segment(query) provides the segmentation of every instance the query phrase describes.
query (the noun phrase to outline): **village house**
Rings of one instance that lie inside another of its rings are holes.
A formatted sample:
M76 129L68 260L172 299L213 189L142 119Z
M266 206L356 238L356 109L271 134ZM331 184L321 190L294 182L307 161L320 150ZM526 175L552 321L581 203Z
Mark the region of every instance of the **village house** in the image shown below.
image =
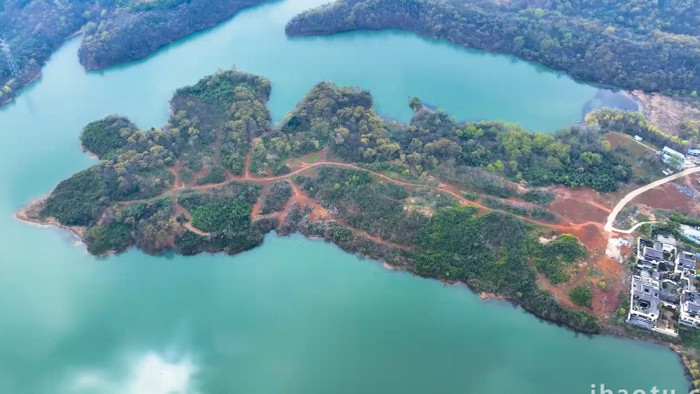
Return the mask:
M629 323L648 329L653 329L659 316L659 282L653 278L647 271L642 271L642 275L634 276L632 284L630 310L628 318Z
M678 249L676 240L672 237L659 236L656 241L640 238L637 242L637 249L636 272L632 279L630 294L630 306L627 319L627 323L646 329L672 336L678 336L677 324L681 324L692 327L700 327L700 294L697 288L697 256L693 253Z
M670 148L665 145L661 152L663 164L664 163L678 170L682 169L685 164L685 159L686 159L685 155Z

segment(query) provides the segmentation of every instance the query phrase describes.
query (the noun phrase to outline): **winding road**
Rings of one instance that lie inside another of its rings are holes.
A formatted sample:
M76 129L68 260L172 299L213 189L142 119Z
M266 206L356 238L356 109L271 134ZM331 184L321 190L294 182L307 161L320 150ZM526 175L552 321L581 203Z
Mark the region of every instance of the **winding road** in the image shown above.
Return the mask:
M608 232L615 232L625 234L629 234L635 231L639 227L645 224L654 223L654 221L650 221L638 223L630 229L626 230L617 229L612 226L617 216L625 206L637 196L647 191L679 178L695 173L700 172L700 167L694 167L658 180L632 191L619 201L608 217L604 229Z
M243 175L237 176L227 172L227 179L222 182L214 184L197 185L188 187L184 187L179 179L178 165L169 169L175 177L175 183L171 189L159 196L145 199L122 202L129 204L136 202L152 200L166 195L175 196L180 191L187 189L201 190L222 186L232 181L268 182L285 179L314 168L323 166L334 167L365 171L379 178L405 186L425 188L449 194L456 198L462 205L471 205L486 210L492 210L477 201L468 200L457 191L446 185L442 184L435 186L409 182L393 178L383 174L348 163L329 161L321 161L313 163L301 163L301 167L283 175L264 177L256 177L251 175L249 171L251 152L247 153ZM621 199L610 213L604 226L604 231L611 233L631 234L644 224L655 223L655 221L648 221L635 224L632 228L624 230L613 227L615 220L624 207L640 194L674 180L700 171L700 166L691 168L653 182L630 192ZM574 226L570 224L560 225L540 221L532 218L522 217L525 221L563 231L576 227L591 225L601 226L600 222L587 222ZM608 211L608 207L600 206L599 207Z

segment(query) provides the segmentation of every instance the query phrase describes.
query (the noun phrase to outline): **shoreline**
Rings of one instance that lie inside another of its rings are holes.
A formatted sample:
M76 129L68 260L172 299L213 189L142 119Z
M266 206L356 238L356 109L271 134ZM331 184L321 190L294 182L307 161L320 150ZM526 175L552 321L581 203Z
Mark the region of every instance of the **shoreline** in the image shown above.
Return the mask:
M39 71L29 79L25 82L12 91L12 94L4 100L0 100L0 109L9 104L15 101L15 100L22 90L27 87L39 80L43 74L40 68Z
M320 241L332 244L344 251L352 254L362 259L368 259L380 264L385 270L397 272L403 271L423 279L436 280L446 286L455 287L462 287L479 298L483 301L505 302L523 311L543 323L557 326L571 332L575 335L581 335L591 338L595 336L605 336L641 342L647 344L660 345L674 352L678 357L688 384L688 391L692 391L694 378L691 372L691 360L686 355L682 346L674 343L666 342L659 338L642 336L646 333L637 333L626 331L624 326L615 325L609 320L600 320L601 331L597 333L586 332L574 328L564 323L546 319L535 314L522 306L518 300L506 296L493 293L477 291L464 281L452 281L431 277L423 276L406 267L391 264L381 257L353 251L325 237L308 235L299 229L294 231L286 233L274 232L280 236L287 236L297 233L312 241Z
M700 107L697 102L694 102L685 98L678 98L657 92L647 92L638 90L625 90L624 93L634 98L640 108L639 111L644 117L648 121L662 131L672 136L677 136L681 129L681 125L688 120L697 119L700 115Z
M644 108L642 100L641 100L630 90L624 90L624 89L619 91L620 95L621 94L635 103L636 103L637 107L637 112L641 112L644 116Z
M81 243L84 244L84 227L78 226L71 226L63 225L53 218L41 218L38 216L38 212L41 208L46 198L45 196L32 202L28 205L14 213L14 218L19 221L43 228L47 228L52 227L68 231L73 236Z
M436 280L447 286L456 287L463 287L483 301L488 301L492 300L506 302L521 309L533 317L544 323L553 324L561 328L568 330L576 335L580 334L591 337L596 336L608 336L637 341L663 346L674 352L679 358L689 385L689 389L692 390L694 378L691 371L691 361L682 345L663 341L662 339L654 337L644 337L642 333L629 332L623 326L615 325L609 321L600 321L601 331L597 333L586 332L573 328L565 323L545 319L529 311L518 302L504 295L489 292L477 291L471 287L468 283L460 281L450 281L442 279L422 276L408 268L391 264L379 256L373 256L349 250L327 238L320 236L309 236L298 228L293 231L282 233L272 229L279 236L285 237L297 233L312 241L319 241L331 243L345 252L350 253L364 259L369 259L377 262L385 269L389 271L404 271L419 278ZM84 237L85 228L80 226L67 226L60 223L55 218L41 218L37 215L47 197L42 197L32 202L23 208L19 209L14 215L16 220L44 228L52 227L68 231L76 240L85 246ZM223 253L228 256L234 256L245 251L232 254ZM113 250L103 255L116 254ZM213 253L205 252L210 255L221 254L221 252ZM99 256L86 252L96 258L104 255ZM173 253L179 254L173 247Z
M661 339L653 337L644 337L642 333L626 332L625 327L613 324L610 320L600 321L601 332L596 333L586 332L574 328L564 323L546 319L535 314L522 306L518 301L507 296L489 292L478 292L467 283L462 281L452 281L420 275L412 270L404 267L392 265L383 259L348 250L329 239L322 237L309 236L298 230L296 231L308 239L325 241L332 244L344 251L365 259L370 259L380 263L383 268L390 271L403 271L423 279L437 280L447 286L456 287L464 287L468 291L480 298L481 301L489 301L504 302L521 309L529 315L546 324L552 324L571 332L575 335L583 335L588 337L601 336L606 336L663 346L675 353L678 357L688 384L688 391L692 391L694 387L694 377L691 371L691 360L686 354L681 344L666 342ZM287 236L292 233L278 235Z

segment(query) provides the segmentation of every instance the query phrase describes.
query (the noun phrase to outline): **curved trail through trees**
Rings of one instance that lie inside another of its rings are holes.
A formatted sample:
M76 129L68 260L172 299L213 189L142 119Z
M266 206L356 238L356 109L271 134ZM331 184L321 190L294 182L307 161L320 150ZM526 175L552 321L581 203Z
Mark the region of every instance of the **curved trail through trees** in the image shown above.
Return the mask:
M201 230L195 227L191 223L192 216L190 212L179 204L176 196L173 200L173 204L175 211L176 218L180 214L184 215L187 221L182 224L186 229L192 232L201 236L210 236L211 234L207 232Z
M617 216L626 205L639 195L647 191L679 178L695 173L700 172L700 167L694 167L658 180L632 191L620 200L608 217L604 229L608 232L614 232L626 234L629 234L633 232L642 225L655 222L646 222L638 223L630 229L626 230L617 229L612 226Z
M198 185L187 189L201 190L220 187L232 181L267 182L273 182L279 180L288 179L312 168L325 166L330 167L336 167L368 172L372 175L384 180L405 186L423 188L445 193L455 197L460 203L477 207L481 209L491 211L492 209L476 201L470 200L463 196L456 190L446 185L435 186L416 183L396 179L378 172L360 167L354 164L348 163L328 161L321 161L313 163L303 163L302 167L283 175L267 177L254 177L249 174L248 167L249 161L246 159L246 168L242 176L231 175L224 181L219 183L213 184ZM568 229L572 227L571 225L562 225L541 221L523 216L522 219L538 225L559 229ZM593 221L573 226L576 227L592 224L601 225Z
M409 187L429 189L451 195L458 200L460 204L473 206L486 211L495 211L477 201L470 200L463 196L458 189L442 183L437 186L411 182L393 178L382 173L360 167L355 164L324 160L312 163L304 162L300 163L300 167L286 174L266 177L256 177L251 175L249 169L252 153L252 148L246 156L244 170L242 175L235 175L227 170L227 176L225 180L218 183L187 186L183 185L179 178L179 163L168 169L176 177L173 186L162 194L150 198L118 202L127 205L140 202L146 202L165 197L173 197L176 211L185 215L189 220L184 227L200 235L209 235L209 234L193 227L189 221L192 215L176 202L178 194L187 190L205 190L220 187L234 181L265 183L287 179L311 169L324 166L348 169L367 172L376 177L394 183ZM582 223L555 223L543 221L524 216L518 216L523 220L541 226L564 232L572 232L591 225L602 228L603 224L598 222L590 221ZM303 198L299 199L298 194L303 194L292 182L295 192L292 200L302 200L309 203L310 198L304 194ZM378 238L363 231L363 235L378 242ZM700 167L692 171L683 173L689 173L700 171ZM391 245L393 246L405 248L405 245ZM281 213L280 219L285 216ZM680 173L675 177L681 177Z
M251 147L247 153L245 159L244 169L244 173L243 177L247 179L248 178L250 178L250 172L249 174L250 169L250 165L254 149L255 148L251 146Z

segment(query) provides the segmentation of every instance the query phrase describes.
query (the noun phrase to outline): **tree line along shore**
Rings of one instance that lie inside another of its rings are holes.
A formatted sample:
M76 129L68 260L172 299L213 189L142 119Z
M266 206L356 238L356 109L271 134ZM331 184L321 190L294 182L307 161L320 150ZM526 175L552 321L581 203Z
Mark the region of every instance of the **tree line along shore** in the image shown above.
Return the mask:
M571 281L573 268L590 254L575 236L566 233L568 226L547 208L555 196L544 187L555 184L611 192L635 180L631 165L604 140L609 122L575 125L554 134L534 133L504 122L456 122L444 112L427 108L415 97L409 103L415 113L409 125L385 121L374 113L372 96L362 89L323 82L314 86L278 128L272 127L267 106L271 85L265 78L229 69L204 78L195 85L179 89L172 98L170 120L161 128L142 131L127 119L115 115L87 124L80 137L83 147L100 161L57 185L50 195L23 212L22 219L63 226L77 232L92 254L118 253L133 246L153 255L170 249L185 255L205 252L234 254L260 245L265 233L274 230L284 235L295 231L334 242L346 250L383 261L392 266L448 282L464 282L477 291L505 297L538 316L584 332L597 333L606 328L591 312L591 289L585 285L575 287L567 296L573 308L563 306L539 281L555 284Z
M263 0L147 0L107 0L65 1L37 0L8 0L0 3L0 38L7 46L7 52L0 51L0 105L11 102L18 90L35 80L41 75L41 70L52 54L68 39L78 35L83 37L78 56L81 64L87 70L99 69L143 58L165 45L229 19L241 9L263 3Z

